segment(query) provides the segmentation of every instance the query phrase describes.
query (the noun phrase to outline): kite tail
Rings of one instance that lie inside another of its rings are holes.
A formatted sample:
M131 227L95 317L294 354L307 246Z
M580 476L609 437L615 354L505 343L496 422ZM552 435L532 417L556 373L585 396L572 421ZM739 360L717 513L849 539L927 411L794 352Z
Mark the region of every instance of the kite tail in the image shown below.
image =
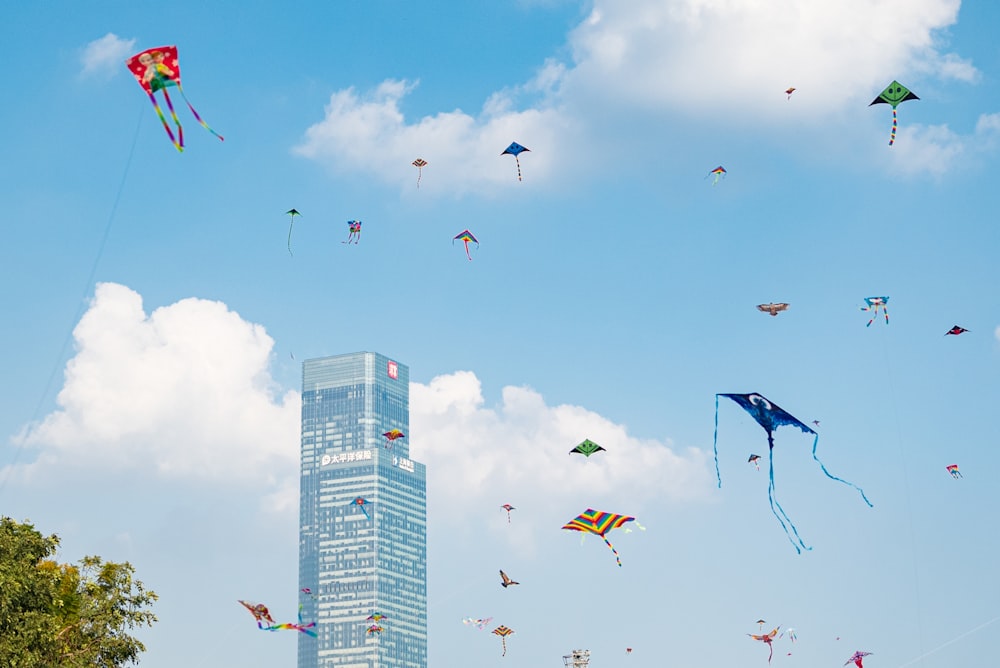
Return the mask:
M177 129L178 138L175 144L180 150L183 150L184 144L183 129L180 123L173 105L167 90L164 88L162 91L169 110Z
M178 143L156 99L152 93L150 93L149 97L160 120L168 136L173 144L179 152L183 152L183 146Z
M224 141L224 137L220 135L209 126L200 116L191 104L184 93L178 81L177 87L194 117L203 127L222 141Z
M889 323L889 319L887 307L883 307L885 319L887 326Z
M502 641L502 646L503 650L502 652L502 656L505 656L506 652L505 638L503 637L501 637Z
M360 506L363 512L366 516L366 518L370 520L371 519L363 505Z
M870 507L873 507L873 505L864 493L863 489L852 483L831 474L826 468L817 455L818 438L818 434L816 434L814 440L812 454L815 461L820 464L821 468L825 475L831 479L847 485L857 490L866 504Z
M889 146L893 145L895 140L897 128L897 112L895 106L892 110L893 117L891 134Z
M769 444L769 479L768 496L772 512L778 520L796 551L801 554L802 549L811 552L812 548L803 542L794 524L774 497L775 486L774 482L773 465L773 437L769 432L768 436Z
M422 168L418 168L418 174L417 187L419 190L422 173Z
M465 242L465 248L467 255L468 259L471 261L472 259L470 254L468 245L468 241Z
M716 403L715 408L715 427L713 439L713 449L716 473L717 473L718 487L721 488L721 475L719 467L717 445L718 419L718 409L719 403L718 399L719 395L717 394L715 399Z
M294 220L294 218L291 219L289 229L287 245L290 256L294 256L291 249L291 239L292 231Z
M518 176L518 180L522 182L522 178L521 169L519 163L519 159L517 155L515 155L515 159L517 167Z
M602 536L605 542L615 555L618 566L620 567L622 566L619 553L617 551L611 543L606 537Z

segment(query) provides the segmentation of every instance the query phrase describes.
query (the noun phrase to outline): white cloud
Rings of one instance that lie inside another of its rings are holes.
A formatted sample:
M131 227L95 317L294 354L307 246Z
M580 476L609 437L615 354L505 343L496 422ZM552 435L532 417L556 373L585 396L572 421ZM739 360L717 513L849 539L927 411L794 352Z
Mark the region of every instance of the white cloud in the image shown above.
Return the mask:
M101 76L107 78L111 76L120 69L124 69L124 61L133 53L136 39L123 39L110 32L108 34L87 44L82 51L82 76Z
M491 95L477 115L457 110L406 122L397 102L414 87L406 82L386 81L370 94L360 95L350 88L333 94L324 119L308 129L297 153L321 161L340 172L363 170L389 183L407 184L410 174L403 168L419 155L429 160L427 185L431 188L435 178L449 185L448 192L491 191L510 176L508 166L495 155L513 139L537 151L527 156L531 184L556 173L565 174L582 159L572 148L585 136L601 136L610 116L619 128L629 127L616 112L636 108L734 124L789 123L784 89L794 85L798 123L818 124L866 104L896 77L911 86L917 75L973 81L979 74L970 62L942 49L939 32L957 21L960 0L845 0L838 2L803 2L799 0L595 0L592 11L567 37L574 58L569 65L548 60L530 81ZM521 94L534 95L535 105L520 109L515 104Z
M705 453L693 447L677 452L669 441L642 440L628 434L627 428L585 408L570 405L548 406L541 395L527 387L504 387L500 407L486 408L479 379L469 370L435 377L428 385L411 383L411 431L414 457L428 465L428 488L433 490L433 501L441 505L434 516L464 517L476 513L480 503L497 506L505 502L543 507L583 504L576 512L606 501L629 506L623 509L605 508L614 512L633 512L641 503L705 499L714 488ZM587 437L607 449L590 457L568 454L570 449Z
M951 171L961 163L968 166L968 161L980 159L987 153L995 149L1000 138L1000 114L984 114L979 117L973 133L965 135L958 134L945 125L928 126L924 125L900 126L892 156L893 170L902 174L928 174L940 176Z
M92 303L74 331L77 353L66 365L64 386L57 398L58 409L20 436L21 446L32 445L42 450L37 462L29 467L97 468L156 472L160 477L250 481L271 485L287 484L297 473L300 400L295 391L278 395L267 369L273 342L262 326L244 321L222 303L190 298L145 314L140 295L121 284L99 283Z

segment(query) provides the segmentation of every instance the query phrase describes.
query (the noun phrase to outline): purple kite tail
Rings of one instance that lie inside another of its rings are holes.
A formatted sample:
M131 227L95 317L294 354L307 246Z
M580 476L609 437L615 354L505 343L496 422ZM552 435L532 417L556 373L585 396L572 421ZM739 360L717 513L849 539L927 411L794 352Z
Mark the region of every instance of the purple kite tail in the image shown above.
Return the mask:
M151 102L168 136L173 144L179 152L183 152L183 145L178 143L156 99L151 92L149 96ZM174 114L174 120L177 121L176 114Z
M815 437L812 451L812 455L815 461L820 464L821 468L825 475L831 479L847 485L857 490L866 504L870 507L873 507L873 505L864 493L863 489L852 483L831 474L826 468L817 455L818 437L818 433Z
M200 116L188 100L181 87L179 81L177 83L177 87L194 117L201 125L211 133L220 139L220 141L224 141L224 137L220 135L209 126Z
M896 135L897 127L897 112L895 107L893 107L892 112L893 117L891 135L890 139L889 146L893 146Z
M178 137L176 145L180 150L183 150L184 146L183 128L182 128L167 90L165 87L162 91L169 110L174 122L177 127L177 131Z

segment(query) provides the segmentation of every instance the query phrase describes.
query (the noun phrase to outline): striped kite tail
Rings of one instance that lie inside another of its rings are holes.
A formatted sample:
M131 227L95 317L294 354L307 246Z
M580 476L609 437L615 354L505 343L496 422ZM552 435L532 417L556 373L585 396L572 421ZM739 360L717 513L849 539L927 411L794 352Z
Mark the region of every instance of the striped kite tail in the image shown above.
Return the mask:
M893 107L892 112L893 117L891 135L890 139L889 146L893 145L895 140L897 129L897 112L895 107Z
M224 137L219 134L204 121L187 98L182 89L178 81L177 87L194 117L203 127L222 141L224 141Z
M183 139L181 136L181 143L178 143L164 115L162 110L153 94L149 93L150 100L168 136L173 144L179 152L183 151ZM176 114L173 114L174 121L177 122ZM167 101L169 105L169 97L167 97ZM178 129L180 129L180 125L178 122ZM172 106L170 111L173 112Z
M518 179L520 181L522 181L522 177L521 170L519 163L519 159L517 155L515 155L516 167L517 165Z

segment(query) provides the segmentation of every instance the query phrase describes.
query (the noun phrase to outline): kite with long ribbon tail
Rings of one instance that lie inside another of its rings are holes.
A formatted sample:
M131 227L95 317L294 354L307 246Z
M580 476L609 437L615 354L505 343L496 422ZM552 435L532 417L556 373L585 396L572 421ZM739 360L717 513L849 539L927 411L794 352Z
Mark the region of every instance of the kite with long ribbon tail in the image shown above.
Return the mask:
M523 152L530 152L530 150L516 142L512 142L501 154L502 155L509 154L514 156L517 166L518 180L522 181L521 169L519 163L519 154Z
M366 509L365 510L365 505L370 505L372 502L363 497L359 496L349 503L351 505L355 505L359 507L363 512L367 519L371 519Z
M517 509L510 504L505 503L500 506L503 509L507 511L508 523L511 524L511 520L510 511Z
M869 106L881 103L889 104L892 108L892 126L889 146L893 145L895 140L897 129L897 106L904 101L920 99L915 94L894 80L891 84L887 87L871 102Z
M562 529L578 531L584 533L592 533L601 537L614 554L619 567L622 566L619 553L605 535L612 530L622 527L627 523L635 521L634 517L590 509L586 511L563 526ZM645 529L636 522L636 526L643 530ZM631 531L626 528L626 532Z
M285 213L290 216L290 223L289 227L287 245L290 256L293 255L291 247L291 240L292 232L294 221L295 216L299 216L301 215L294 207Z
M710 176L714 176L712 183L713 186L717 185L720 179L726 175L727 171L724 167L720 165L712 170L710 172L706 177L707 178Z
M458 240L462 240L464 243L467 256L470 261L472 260L469 250L469 242L475 243L477 248L479 247L479 243L475 236L467 229L464 230L453 238L453 243Z
M419 190L422 173L422 168L429 163L421 158L418 158L410 164L418 168L418 172L417 187Z
M748 394L716 394L715 429L713 440L713 446L718 483L721 488L721 475L719 470L717 442L719 396L731 399L752 416L755 420L767 433L769 449L769 477L768 496L772 512L778 520L797 552L801 553L802 549L811 550L801 539L795 526L775 498L774 494L775 490L773 464L774 431L781 426L793 426L806 433L814 435L812 454L814 460L819 463L824 474L831 479L847 485L857 490L866 504L873 507L861 488L854 484L831 474L817 455L818 433L758 393Z
M183 128L178 118L167 89L175 86L195 118L203 127L221 140L225 139L211 128L200 116L187 98L182 89L177 46L163 46L146 50L134 55L126 60L126 65L139 84L147 94L168 136L179 152L184 150ZM177 130L176 138L171 129L155 96L156 91L161 91Z
M861 311L870 311L874 314L865 326L869 328L872 322L877 318L880 308L884 313L886 324L889 324L889 317L887 308L888 296L874 296L864 298L865 306L861 307Z
M506 652L506 637L513 634L515 632L513 630L503 625L500 625L492 631L493 634L498 636L501 638L503 651L502 652L502 656L505 656Z

